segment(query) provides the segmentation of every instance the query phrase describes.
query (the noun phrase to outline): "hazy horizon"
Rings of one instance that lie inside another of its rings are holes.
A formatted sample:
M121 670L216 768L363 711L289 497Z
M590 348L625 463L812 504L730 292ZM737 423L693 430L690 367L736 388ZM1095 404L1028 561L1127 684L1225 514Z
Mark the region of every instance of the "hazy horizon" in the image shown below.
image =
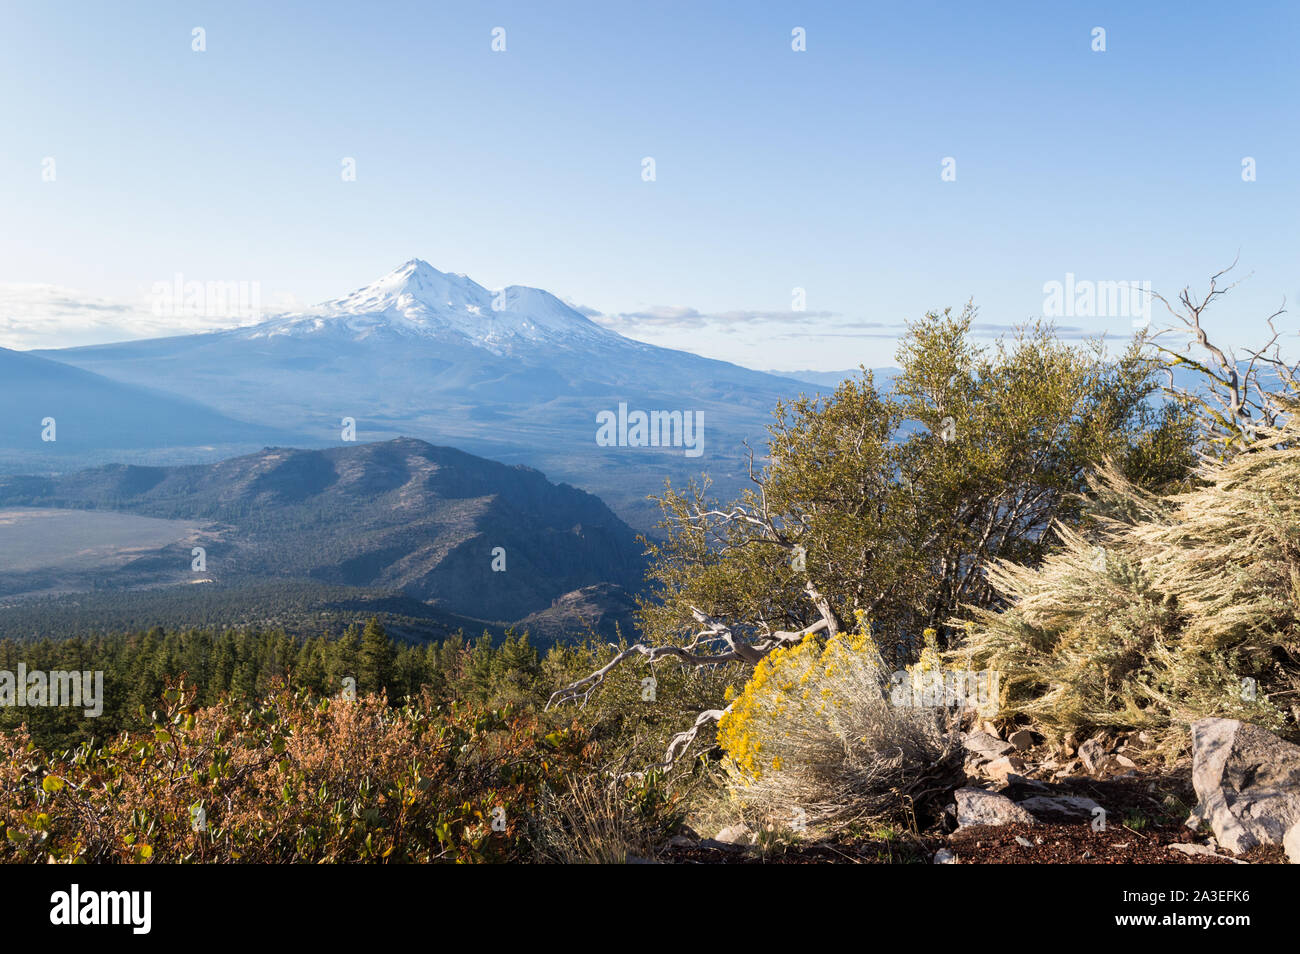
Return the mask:
M1141 9L1103 2L1064 13L1017 3L994 11L917 7L874 11L753 4L744 18L680 3L645 10L570 3L562 16L514 2L454 11L398 2L365 19L334 3L319 4L312 18L244 2L164 11L78 4L10 9L0 41L0 79L26 92L0 103L9 142L0 159L0 347L54 348L200 330L233 323L223 314L157 317L148 307L151 287L174 279L257 283L264 312L288 311L349 293L414 256L493 288L513 283L545 289L626 336L755 368L826 370L890 364L903 322L975 299L983 339L1044 313L1048 282L1145 283L1169 297L1240 257L1242 285L1207 317L1212 329L1240 331L1243 345L1298 284L1287 249L1297 197L1287 68L1300 12L1282 3L1226 19L1207 2ZM1063 315L1056 322L1062 337L1129 336L1127 317ZM1188 69L1186 49L1198 49L1214 69Z

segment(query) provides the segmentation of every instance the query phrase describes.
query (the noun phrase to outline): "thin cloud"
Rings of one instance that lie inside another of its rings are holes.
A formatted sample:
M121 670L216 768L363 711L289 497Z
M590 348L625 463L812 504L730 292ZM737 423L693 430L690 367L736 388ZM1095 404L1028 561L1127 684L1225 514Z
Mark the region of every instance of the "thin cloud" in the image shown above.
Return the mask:
M570 303L573 308L602 326L630 336L689 330L707 330L724 335L735 336L752 330L755 325L782 325L764 334L770 340L854 339L863 340L896 340L907 333L907 323L844 319L835 311L770 311L739 309L720 312L706 312L690 306L656 306L636 311L605 313L589 306ZM972 338L992 340L1014 333L1021 327L1013 324L985 323L976 321L971 328ZM1105 331L1104 327L1054 326L1055 337L1065 340L1081 340L1093 338ZM791 330L791 322L801 322L797 330Z
M0 346L17 350L72 347L139 339L173 336L232 327L250 323L250 319L221 315L212 316L195 314L155 315L145 294L136 302L107 299L48 284L0 284Z
M890 340L897 339L902 334L902 330L891 332L838 332L834 331L820 332L815 331L805 332L790 332L777 336L782 339L805 340L819 338L881 339Z
M877 339L898 339L907 333L907 323L896 323L859 321L837 323L821 330L809 329L790 331L774 336L779 339L804 340L819 338ZM972 338L992 340L1013 334L1022 329L1021 325L976 322L972 324L970 331ZM1094 338L1108 329L1100 327L1090 329L1079 326L1054 326L1052 330L1054 336L1064 340L1084 340Z
M826 311L771 311L738 309L721 312L704 312L690 306L655 306L645 310L614 313L604 313L582 306L576 306L579 311L603 326L621 332L660 330L706 329L725 330L756 324L786 322L793 320L834 318L837 313Z

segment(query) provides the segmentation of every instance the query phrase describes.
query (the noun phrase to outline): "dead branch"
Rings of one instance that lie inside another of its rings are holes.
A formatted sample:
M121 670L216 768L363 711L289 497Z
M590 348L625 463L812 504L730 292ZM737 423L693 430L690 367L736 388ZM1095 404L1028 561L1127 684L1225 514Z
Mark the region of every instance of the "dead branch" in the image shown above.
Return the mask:
M652 662L664 657L674 657L690 665L701 666L743 660L742 656L732 651L714 655L699 655L688 651L684 648L670 645L651 647L641 644L636 644L618 652L604 667L553 693L548 701L546 708L581 698L584 706L593 691L604 682L608 674L629 658L640 655Z
M1287 393L1295 391L1300 364L1289 364L1282 359L1279 341L1282 334L1275 322L1285 311L1285 303L1266 318L1271 337L1259 348L1245 351L1249 358L1243 371L1234 350L1221 348L1210 337L1203 324L1204 313L1214 301L1235 287L1239 281L1220 287L1219 280L1238 265L1236 260L1210 277L1208 291L1199 297L1187 286L1177 296L1177 305L1158 293L1151 295L1163 304L1176 323L1146 336L1146 341L1165 359L1167 382L1164 391L1182 403L1196 407L1211 429L1220 432L1215 440L1226 445L1236 442L1247 443L1253 439L1259 425L1275 427L1288 404L1261 381L1260 372L1270 367ZM1196 371L1209 382L1209 393L1204 396L1175 385L1174 368L1185 365ZM1189 340L1180 348L1167 347L1157 339L1170 334L1186 336ZM1198 346L1208 357L1200 361L1190 355L1193 345Z
M670 740L663 765L659 768L666 770L672 767L678 757L686 751L694 740L702 727L711 722L717 723L730 709L729 705L726 709L711 709L700 712L691 728L677 734Z

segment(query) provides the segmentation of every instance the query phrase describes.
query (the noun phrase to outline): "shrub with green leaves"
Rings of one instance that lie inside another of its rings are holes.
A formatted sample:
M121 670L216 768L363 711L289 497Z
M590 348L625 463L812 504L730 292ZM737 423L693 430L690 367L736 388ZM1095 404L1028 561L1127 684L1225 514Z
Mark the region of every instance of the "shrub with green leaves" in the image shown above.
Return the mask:
M760 640L777 631L800 631L829 615L841 630L851 628L855 610L870 614L882 654L894 666L916 659L924 629L940 627L968 604L987 605L996 598L983 573L993 559L1035 563L1049 550L1048 528L1057 522L1075 526L1084 516L1079 498L1091 468L1111 456L1136 485L1156 490L1180 485L1194 464L1195 422L1188 410L1151 400L1159 392L1158 363L1141 357L1137 343L1116 357L1106 357L1099 343L1063 344L1046 325L1032 325L989 346L976 342L973 307L958 313L931 314L911 325L898 353L901 373L889 390L878 388L870 374L843 383L830 395L800 398L776 409L766 460L755 460L752 489L730 503L710 499L706 485L668 490L662 498L664 538L651 544L653 595L640 611L649 643L685 643L700 631L696 610L732 625L736 634Z

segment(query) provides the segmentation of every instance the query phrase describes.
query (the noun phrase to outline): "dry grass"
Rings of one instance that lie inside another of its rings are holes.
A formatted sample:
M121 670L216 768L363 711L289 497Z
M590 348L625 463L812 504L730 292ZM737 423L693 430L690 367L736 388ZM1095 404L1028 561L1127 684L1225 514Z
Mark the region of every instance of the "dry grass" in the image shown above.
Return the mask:
M540 814L539 848L546 861L565 864L625 864L632 860L652 859L656 850L654 832L629 802L619 781L608 776L589 775L570 779L568 789L545 799Z

